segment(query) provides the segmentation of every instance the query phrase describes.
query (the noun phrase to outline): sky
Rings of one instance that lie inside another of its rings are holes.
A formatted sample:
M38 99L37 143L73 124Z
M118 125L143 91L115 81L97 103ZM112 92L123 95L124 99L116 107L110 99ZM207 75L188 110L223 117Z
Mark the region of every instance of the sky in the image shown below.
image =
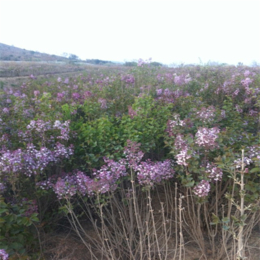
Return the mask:
M250 65L254 62L260 63L260 0L147 0L31 0L0 0L0 42L22 48L52 54L72 53L83 59L97 59L117 61L129 61L152 58L152 61L157 61L166 64L206 64L210 62L226 63L237 65L239 61L246 65Z

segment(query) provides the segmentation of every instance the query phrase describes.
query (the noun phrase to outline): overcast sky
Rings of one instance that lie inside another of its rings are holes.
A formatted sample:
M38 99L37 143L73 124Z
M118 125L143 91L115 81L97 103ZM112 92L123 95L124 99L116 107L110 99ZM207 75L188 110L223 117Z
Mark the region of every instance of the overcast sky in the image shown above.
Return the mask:
M150 0L77 0L0 0L0 42L25 49L60 55L64 52L75 54L83 59L90 59L94 58L106 60L121 61L127 61L136 60L140 58L147 59L151 57L153 61L158 61L166 64L177 63L206 63L210 61L233 64L240 62L250 65L254 61L260 63L260 0L160 0L156 1Z

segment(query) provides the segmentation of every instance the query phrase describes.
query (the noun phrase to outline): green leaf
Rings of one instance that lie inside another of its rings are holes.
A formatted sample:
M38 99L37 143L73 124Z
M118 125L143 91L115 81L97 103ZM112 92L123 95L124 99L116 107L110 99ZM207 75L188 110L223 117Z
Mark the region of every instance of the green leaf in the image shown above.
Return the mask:
M221 220L223 221L221 222L226 224L230 222L230 219L226 217L225 217Z
M251 168L250 173L253 173L260 172L260 168L258 167L252 169Z
M213 213L212 214L212 222L209 224L214 225L215 225L221 222L220 221L220 220L218 216Z
M24 246L22 244L15 242L13 243L9 246L13 249L18 250L22 248Z
M7 212L8 212L8 209L3 209L5 208L1 209L0 210L0 214Z
M191 181L185 184L183 185L186 187L193 187L194 185L194 181Z
M223 229L227 231L228 231L230 227L225 225L223 225Z

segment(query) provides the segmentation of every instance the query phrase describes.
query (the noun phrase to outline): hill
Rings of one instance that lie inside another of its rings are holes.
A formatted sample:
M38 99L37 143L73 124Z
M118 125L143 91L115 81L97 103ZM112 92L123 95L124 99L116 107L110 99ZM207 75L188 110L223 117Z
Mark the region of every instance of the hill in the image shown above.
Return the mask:
M63 62L67 62L71 59L65 57L43 53L38 52L24 49L12 46L6 44L0 43L0 60L9 61L41 61L52 62L56 61Z

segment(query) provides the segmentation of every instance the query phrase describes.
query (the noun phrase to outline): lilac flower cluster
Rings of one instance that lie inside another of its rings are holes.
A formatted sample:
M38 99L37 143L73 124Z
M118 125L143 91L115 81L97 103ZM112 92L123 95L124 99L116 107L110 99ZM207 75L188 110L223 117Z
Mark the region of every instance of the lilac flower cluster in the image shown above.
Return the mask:
M206 197L208 194L210 190L210 185L209 181L205 180L201 180L199 184L195 186L193 190L196 196L197 195L199 197Z
M140 144L133 142L129 140L127 140L127 145L124 150L124 154L128 163L129 167L135 169L142 159L144 155L144 154L140 149Z
M174 117L175 120L168 120L167 125L169 129L169 130L175 128L177 126L185 126L186 124L185 120L181 120L180 117L180 115L179 114L175 114Z
M76 194L77 190L76 185L76 178L74 174L70 173L64 174L66 173L62 173L61 176L55 176L57 175L52 176L45 181L44 181L37 183L37 187L38 186L42 189L49 190L47 189L52 189L56 194L59 199L61 199L65 197L68 198Z
M93 178L86 176L83 172L77 171L57 177L58 176L53 176L48 179L37 184L41 189L53 189L59 199L64 198L69 198L78 192L83 195L87 194L90 196L100 193L105 193L109 191L114 191L117 187L117 181L122 177L127 175L127 166L132 169L137 173L137 180L142 185L152 186L162 181L173 177L174 171L171 167L171 161L167 160L163 162L153 162L149 160L141 162L144 153L139 149L141 145L134 142L128 141L127 145L125 148L124 153L126 158L122 159L117 162L108 158L104 158L105 164L98 170L94 170Z
M238 113L242 113L243 111L240 106L236 104L235 108Z
M251 79L247 77L248 78L246 78L243 80L241 80L241 84L246 88L250 87L249 86L253 81L253 79Z
M215 113L216 109L212 106L207 107L209 108L202 107L196 114L197 118L201 120L204 123L208 123L213 121L215 116Z
M65 93L63 92L61 93L57 93L57 97L56 100L57 102L61 102L65 95Z
M254 160L254 159L258 159L260 163L260 145L256 145L248 147L248 157Z
M87 189L88 190L90 190L101 193L106 193L106 192L115 190L117 187L116 182L121 176L125 176L127 175L125 163L125 160L121 160L118 162L104 158L104 160L106 164L101 167L101 169L94 172L95 182L96 182L94 188L93 186L93 182L89 183L86 183Z
M218 135L220 132L219 128L215 127L212 128L200 127L197 132L195 136L196 137L196 141L195 141L198 145L207 149L213 149L217 147L219 145L215 142L218 137Z
M170 160L166 160L163 162L153 162L149 160L142 162L136 167L137 175L138 182L142 185L144 185L152 187L154 184L159 183L163 180L166 180L173 177L174 173L175 173L171 166L171 162Z
M179 76L175 74L174 77L174 81L175 85L180 86L184 85L190 82L192 79L191 79L189 74L185 75L183 74Z
M104 158L106 164L102 166L100 170L94 170L93 178L91 178L80 171L76 171L72 173L64 174L55 180L55 176L53 176L47 180L42 182L38 183L38 186L43 189L53 189L59 199L65 198L69 198L73 196L78 192L83 195L87 194L90 196L100 193L104 193L115 190L117 187L116 183L119 178L126 175L125 161L121 160L118 162Z
M175 149L178 153L176 156L177 161L175 162L179 165L188 166L187 160L191 158L190 151L189 153L190 147L189 149L188 145L184 139L183 135L179 134L178 134L175 139L174 145Z
M221 169L216 166L216 165L212 163L208 163L206 169L206 173L210 174L208 175L208 179L209 178L215 181L220 181L222 178L223 173Z
M61 140L65 140L68 141L69 139L70 128L69 127L70 122L69 120L64 122L65 123L62 123L58 120L56 120L53 125L53 129L59 129L60 131L60 136L56 137Z
M60 178L59 177L56 183L53 187L54 192L56 193L58 198L61 199L64 197L71 197L76 194L77 190L75 184L75 176L67 175L62 179Z
M146 64L149 64L151 62L152 58L147 59L149 60L144 60L140 58L138 61L138 62L137 66L142 67Z
M176 99L177 99L182 96L187 97L185 96L189 96L189 93L179 89L172 91L167 88L165 89L158 89L156 90L158 98L156 99L161 100L162 100L168 103L174 103Z
M132 120L137 114L138 113L134 110L133 110L132 106L128 106L128 114L131 118Z
M47 167L49 163L54 162L58 162L62 158L67 158L73 154L73 145L66 147L58 142L57 142L55 146L53 151L45 147L41 147L39 151L34 145L30 143L27 144L27 148L25 150L19 149L13 151L5 150L7 151L2 150L0 154L0 168L3 173L23 173L29 176L36 174L43 171Z
M80 100L81 96L79 93L75 92L76 93L72 93L72 98L75 102L76 101Z
M122 81L128 84L134 84L135 82L135 77L133 75L129 74L121 76L121 81Z
M0 260L8 260L9 255L8 254L4 249L0 249Z
M16 173L22 170L23 166L22 167L23 151L20 149L18 149L14 151L11 151L2 149L0 156L0 169L2 173L12 173L10 172Z
M27 125L27 129L31 131L34 130L38 132L44 132L51 129L51 125L50 122L47 121L47 122L44 121L40 119L36 121L35 120L31 120L29 124Z
M244 166L247 166L255 162L256 164L260 164L260 145L255 145L253 146L247 147L248 151L245 157L244 158ZM237 169L242 167L242 160L243 159L239 158L234 161L235 166Z

